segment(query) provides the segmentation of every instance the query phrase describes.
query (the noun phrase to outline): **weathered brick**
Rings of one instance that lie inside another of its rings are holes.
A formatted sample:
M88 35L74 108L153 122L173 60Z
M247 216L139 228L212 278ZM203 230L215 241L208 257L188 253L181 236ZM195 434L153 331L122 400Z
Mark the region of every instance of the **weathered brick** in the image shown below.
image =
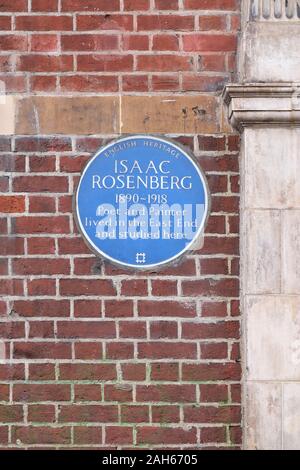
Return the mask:
M62 15L58 16L50 15L30 15L26 16L16 16L16 30L29 31L59 31L72 30L73 25L71 16L66 16Z
M228 400L228 386L224 384L201 384L200 387L200 401L202 402L209 403L216 402L227 402Z
M137 70L142 71L153 71L158 72L173 71L175 72L192 70L193 64L192 58L185 56L175 55L177 56L164 54L165 55L146 55L137 57Z
M100 317L102 312L101 305L101 301L99 300L75 300L74 305L74 311L75 317Z
M195 359L197 354L197 349L196 344L190 343L182 343L176 342L172 343L158 342L151 342L147 343L138 343L138 357L141 358L160 359L167 358L178 359L182 358L191 359Z
M32 91L39 92L50 92L55 91L56 87L56 78L57 77L53 76L35 75L30 77L30 88Z
M180 410L179 406L172 406L174 405L168 406L161 406L157 405L152 407L152 421L155 423L178 423L180 419Z
M32 0L32 2L31 7L33 12L37 11L38 12L42 11L40 12L46 11L44 12L58 11L58 0Z
M133 396L132 395L133 391L133 387L130 385L124 385L120 384L116 385L110 385L108 384L104 386L104 400L108 402L111 401L124 402L128 402L132 401Z
M240 364L236 363L212 363L210 364L183 364L183 368L182 372L183 376L183 381L203 381L226 380L239 380L240 378L241 369Z
M187 91L193 91L210 92L221 91L224 87L227 81L228 81L228 77L224 76L208 77L203 75L197 74L186 74L183 78L183 88Z
M55 241L53 238L41 237L35 237L37 238L32 238L27 240L28 246L28 254L32 255L35 254L54 254L55 252Z
M99 14L95 15L83 15L77 14L77 28L79 31L98 30L96 31L102 30L133 31L133 16L126 14L115 14L103 15Z
M13 442L18 441L25 444L45 444L49 445L54 444L70 444L71 440L71 429L68 427L50 427L42 426L38 427L36 426L18 426L13 429Z
M120 70L125 71L129 71L133 70L133 55L98 55L94 54L92 55L88 55L78 54L78 70L86 72L101 72L116 72Z
M12 270L14 274L23 275L45 275L64 274L68 274L70 270L70 261L66 259L58 259L46 258L37 258L23 259L19 258L13 260L12 265Z
M66 177L58 176L21 176L13 178L13 190L16 192L55 192L53 193L62 192L68 192L68 180Z
M71 397L70 385L52 384L15 384L13 390L13 400L17 402L44 402L69 401Z
M0 380L5 381L25 380L25 373L24 364L6 364L2 363L1 365L0 363Z
M236 9L238 4L237 0L184 0L184 7L187 9L193 9L198 10L196 9L210 10L208 9L215 10L234 10Z
M43 423L45 422L54 423L55 421L55 406L53 405L43 405L40 404L36 405L29 405L28 408L28 421L31 422Z
M196 397L196 389L194 385L184 385L178 384L164 385L158 384L160 385L138 385L136 391L137 397L137 401L144 402L194 402Z
M153 36L153 50L162 51L175 51L179 50L179 39L178 35L164 34L157 34Z
M17 338L21 338L25 336L25 324L24 322L12 321L8 321L5 323L1 322L0 325L0 337L3 339L7 338L7 339L11 338L12 339Z
M149 2L149 0L124 0L124 6L125 10L131 11L134 10L132 11L138 10L136 11L144 10L148 10L150 5Z
M94 427L81 426L77 426L75 427L74 428L74 443L77 444L101 444L102 440L102 428L100 427L92 426Z
M116 378L116 368L114 364L108 364L110 363L103 364L99 364L87 363L83 364L79 363L78 364L72 363L74 364L62 364L59 366L60 372L60 380L96 380L100 381L115 380Z
M58 241L58 250L60 255L63 254L63 255L68 254L83 254L88 253L90 252L87 247L82 238L74 238L70 239L64 238L60 238ZM78 259L77 263L81 262ZM77 275L80 272L76 272ZM85 274L87 273L83 273L81 274Z
M6 423L21 422L23 419L23 409L21 405L0 405L0 422L2 423Z
M143 50L141 51L146 50L145 51L149 50L149 36L145 35L132 34L130 35L124 35L122 41L123 39L123 46L124 50Z
M118 426L107 426L106 429L106 437L105 439L107 444L133 444L133 429L132 427Z
M37 52L54 52L58 50L59 44L59 39L57 35L53 34L33 34L31 37L31 50Z
M155 316L168 317L194 317L196 314L196 305L192 302L186 302L164 301L148 301L139 301L139 315L142 317L151 317Z
M138 16L137 21L137 27L138 31L147 31L158 30L162 31L166 30L179 31L189 31L193 30L194 24L194 17L191 15L178 15L174 14L170 15L165 15L162 14L158 15L142 15Z
M0 443L6 445L8 445L9 433L8 434L9 428L8 426L0 426Z
M29 197L29 212L34 213L55 213L56 209L55 197L46 197L38 195L39 196L33 196Z
M1 257L0 262L0 275L7 275L8 273L8 259L2 259Z
M148 79L147 75L142 75L138 74L140 75L123 75L122 78L122 90L126 92L135 91L139 91L141 92L148 91Z
M239 293L239 283L238 279L224 279L220 280L210 279L203 280L189 281L184 281L182 285L183 295L192 296L205 296L238 297Z
M9 31L11 28L11 17L9 16L0 16L0 27L2 31Z
M29 337L32 338L54 338L54 325L53 321L31 321L29 327Z
M123 380L134 381L144 381L146 377L146 369L145 364L139 363L130 363L126 364L122 364L122 374Z
M184 421L191 423L240 423L241 413L240 407L236 406L231 406L213 407L209 406L205 407L188 407L188 406L184 408Z
M163 74L165 75L153 75L152 78L152 90L155 91L169 91L171 90L178 91L180 87L179 78L178 74L174 75L169 75Z
M201 343L200 349L201 351L201 358L204 359L226 359L228 356L228 344L224 342L225 343L217 343L214 342L210 343Z
M1 281L0 288L0 295L12 295L10 296L19 295L23 295L24 293L24 289L23 282L22 280L10 279L6 279Z
M61 35L61 46L63 51L92 51L115 50L118 48L118 35L98 34L92 34L94 35L86 34L80 34L76 35Z
M70 55L53 56L49 55L35 54L21 55L18 61L17 66L18 71L23 72L67 72L73 70L73 57Z
M120 0L110 0L108 3L107 0L87 0L83 4L81 0L62 0L62 11L71 11L69 12L78 11L90 11L94 12L99 11L116 11L120 10Z
M146 296L148 291L147 282L147 280L141 279L124 279L126 280L122 280L121 289L121 295L126 296Z
M9 401L9 384L0 384L0 401Z
M9 255L20 255L24 253L24 240L23 238L15 237L1 237L0 251L0 255L4 256Z
M197 339L206 339L211 338L215 339L220 338L226 338L226 339L239 337L239 322L235 321L227 321L229 322L206 323L193 323L191 322L182 324L182 338Z
M151 284L152 290L152 295L155 296L176 296L177 292L177 281L169 280L153 280Z
M51 344L46 342L14 342L14 350L13 357L17 359L71 359L72 354L71 349L71 343L61 343L51 342Z
M102 295L115 295L115 290L111 281L106 279L96 280L74 279L60 279L60 294L63 296L79 296Z
M217 15L219 16L213 15L209 15L211 16L200 16L199 19L199 27L201 31L215 31L226 30L226 16L224 15Z
M211 258L209 259L202 259L200 262L200 267L202 276L203 275L225 275L229 274L229 270L228 261L226 258Z
M111 301L106 301L105 304L105 316L108 317L129 317L133 316L133 302L130 300L125 300L119 301L113 300Z
M25 157L21 155L1 155L0 164L0 171L7 172L24 172L25 170ZM10 141L7 139L0 139L0 151L5 151L9 152L10 150Z
M85 343L77 342L79 343L75 343L75 359L92 360L98 360L103 358L102 345L101 343L97 342L83 342Z
M202 427L201 430L201 435L200 440L201 438L201 443L225 443L226 441L226 428L221 426L219 427Z
M28 317L68 317L70 313L70 303L66 300L62 300L47 299L43 300L18 300L14 301L13 308L14 312L21 316Z
M152 427L139 427L137 433L137 443L140 444L194 444L196 443L196 428L192 428L188 430L181 428L171 428L163 427L165 428L150 426Z
M47 381L54 380L55 378L55 365L53 364L45 363L47 364L41 363L42 364L36 363L32 363L34 364L29 364L29 378L30 380L39 381Z
M134 347L133 343L122 342L118 342L114 343L110 343L106 344L106 353L107 359L117 360L120 359L133 359L134 353Z
M16 137L16 152L61 152L73 150L72 149L71 139L64 137L40 137L36 138L30 137Z
M178 337L178 326L176 322L162 321L159 321L155 322L151 322L150 327L150 335L151 339L159 339L166 338L173 339Z
M147 334L146 327L146 322L138 321L134 321L130 320L132 321L121 321L119 324L119 334L121 338L146 338Z
M80 423L84 422L86 423L90 422L95 423L118 422L118 409L116 405L79 405L62 405L60 409L59 422L71 422Z
M25 200L24 196L6 196L2 195L1 197L0 195L0 211L4 213L21 213L25 211Z
M155 8L161 10L178 10L179 5L178 4L178 0L155 0Z
M1 0L0 9L1 12L13 12L26 11L27 9L27 0L14 0L13 2L10 0Z
M102 390L101 385L95 384L90 384L86 385L80 384L75 384L74 388L75 398L76 401L100 401L102 398Z
M18 35L8 34L6 35L1 35L0 38L0 44L1 50L6 51L18 51L23 52L27 50L28 46L28 39L26 35Z
M75 75L67 75L60 78L61 89L64 91L85 92L83 91L100 92L118 92L118 81L116 76L109 76L87 75L83 76Z
M153 363L151 366L151 380L158 381L178 381L179 379L179 365L178 363L174 363L170 362L172 363Z
M61 338L116 338L116 327L114 322L110 321L93 321L89 322L85 321L63 321L57 323L57 337Z

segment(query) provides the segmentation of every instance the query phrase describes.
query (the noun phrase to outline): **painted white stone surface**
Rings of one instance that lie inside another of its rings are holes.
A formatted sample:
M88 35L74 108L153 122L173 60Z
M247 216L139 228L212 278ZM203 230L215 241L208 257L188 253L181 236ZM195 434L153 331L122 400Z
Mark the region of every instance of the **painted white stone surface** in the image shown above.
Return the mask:
M300 171L300 129L282 128L249 128L245 129L245 145L247 149L245 153L245 208L271 208L275 209L292 208L300 207L300 186L298 182Z
M300 210L288 210L282 212L282 276L283 292L291 294L300 294Z
M290 296L276 295L269 296L247 296L245 301L247 348L247 356L248 380L267 380L282 381L291 380L300 381L300 337L300 298L297 296Z
M291 22L272 21L254 22L247 24L244 34L245 53L242 56L242 62L241 67L243 79L248 82L300 82L300 60L299 49L300 35L299 20L295 23Z
M300 383L290 383L283 385L283 450L300 450Z
M246 294L273 293L280 293L281 279L281 273L280 226L281 224L280 211L276 210L246 210L243 215L244 223L244 241L245 245L244 256L244 287Z
M246 414L245 418L246 424L246 431L245 436L247 448L251 450L261 449L266 450L275 450L281 448L281 430L282 426L281 417L282 411L281 407L282 399L281 394L282 390L281 384L267 383L249 383L247 388L246 407Z
M243 17L239 56L239 85L228 85L223 98L228 107L231 124L242 133L241 172L241 299L243 312L244 350L243 354L244 370L244 448L249 449L300 449L300 186L299 181L300 169L300 20L298 16L299 0L275 0L242 0Z

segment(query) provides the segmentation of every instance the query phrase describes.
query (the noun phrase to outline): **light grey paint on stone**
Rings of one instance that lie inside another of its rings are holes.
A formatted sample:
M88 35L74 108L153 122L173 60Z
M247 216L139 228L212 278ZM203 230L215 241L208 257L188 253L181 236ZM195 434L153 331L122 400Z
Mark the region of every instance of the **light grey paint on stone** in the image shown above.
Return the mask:
M281 405L282 399L281 394L282 392L280 384L268 383L260 383L249 383L247 388L246 407L246 414L245 418L246 424L246 444L248 449L253 450L275 450L281 448Z
M300 383L289 383L283 385L283 450L300 450Z
M243 216L245 223L245 233L244 237L245 247L244 280L244 287L247 294L272 293L280 293L281 279L280 265L281 261L280 244L280 223L281 225L280 211L272 210L246 210Z
M300 298L297 296L269 295L271 296L247 296L245 304L247 319L247 352L248 380L271 380L278 381L293 380L300 381Z
M300 210L290 210L286 211L283 211L282 218L282 274L283 292L290 294L300 294Z
M271 128L267 130L264 128L247 129L245 136L247 149L245 155L245 208L268 208L279 209L300 207L300 186L298 183L300 172L300 129L282 128ZM268 138L266 142L266 131Z

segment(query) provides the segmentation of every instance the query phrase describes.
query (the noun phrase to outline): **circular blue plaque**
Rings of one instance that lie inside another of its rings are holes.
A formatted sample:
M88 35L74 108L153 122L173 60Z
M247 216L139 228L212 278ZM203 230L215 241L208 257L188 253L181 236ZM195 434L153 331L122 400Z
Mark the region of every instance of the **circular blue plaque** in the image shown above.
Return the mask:
M115 263L126 267L143 268L157 267L173 261L192 248L203 231L209 208L209 196L205 178L201 170L187 150L176 143L167 139L153 136L136 135L119 139L100 149L94 157L87 164L81 176L76 194L76 217L79 228L84 238L93 251Z

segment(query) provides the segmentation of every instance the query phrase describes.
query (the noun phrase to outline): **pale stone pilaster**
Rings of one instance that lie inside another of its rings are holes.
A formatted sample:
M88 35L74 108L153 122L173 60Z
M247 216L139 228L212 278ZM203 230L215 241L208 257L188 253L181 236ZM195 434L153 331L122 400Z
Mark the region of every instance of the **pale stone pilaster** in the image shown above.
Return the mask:
M243 321L244 443L245 449L300 449L300 183L300 83L300 10L299 1L247 0L244 4L244 18L240 49L240 62L239 85L228 85L223 97L228 106L230 122L242 133L241 166L241 298Z

